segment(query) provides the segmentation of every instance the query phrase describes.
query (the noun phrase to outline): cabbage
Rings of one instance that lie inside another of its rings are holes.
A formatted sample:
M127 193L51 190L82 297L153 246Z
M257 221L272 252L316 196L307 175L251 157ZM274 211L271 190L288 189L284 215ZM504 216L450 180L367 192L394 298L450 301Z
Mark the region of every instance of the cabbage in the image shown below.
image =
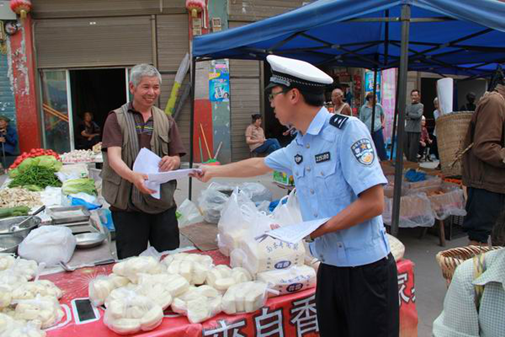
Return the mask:
M96 195L95 183L93 179L85 178L81 178L79 179L71 179L64 182L62 186L62 191L64 195L75 194L81 192L92 195Z

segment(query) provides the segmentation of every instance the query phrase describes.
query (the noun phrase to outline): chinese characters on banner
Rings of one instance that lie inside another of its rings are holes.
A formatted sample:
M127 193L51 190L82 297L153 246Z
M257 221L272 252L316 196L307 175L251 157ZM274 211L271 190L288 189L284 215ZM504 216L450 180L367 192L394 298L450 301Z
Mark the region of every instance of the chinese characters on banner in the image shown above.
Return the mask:
M385 116L385 121L384 138L386 142L390 142L392 135L393 126L395 109L396 99L396 78L397 68L382 70L382 89L383 93L382 100L382 105Z
M209 74L209 98L211 102L218 102L229 101L230 95L229 70L228 59L223 60L215 60L211 61L211 71Z

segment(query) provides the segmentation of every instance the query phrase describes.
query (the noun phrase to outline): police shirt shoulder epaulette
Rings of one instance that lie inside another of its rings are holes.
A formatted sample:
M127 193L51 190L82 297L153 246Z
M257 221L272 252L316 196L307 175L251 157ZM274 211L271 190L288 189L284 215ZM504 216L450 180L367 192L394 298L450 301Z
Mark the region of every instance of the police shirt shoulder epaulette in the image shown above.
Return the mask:
M338 129L342 129L349 118L350 117L340 114L334 114L330 119L330 124Z

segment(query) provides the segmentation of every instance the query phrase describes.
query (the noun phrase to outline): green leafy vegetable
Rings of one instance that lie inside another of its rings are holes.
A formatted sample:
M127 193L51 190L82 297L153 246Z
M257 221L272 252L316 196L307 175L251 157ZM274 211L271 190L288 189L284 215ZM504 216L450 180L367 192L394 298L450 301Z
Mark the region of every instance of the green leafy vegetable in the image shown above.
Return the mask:
M25 171L19 174L10 182L9 187L21 187L29 185L35 185L43 189L48 186L60 187L61 183L55 175L55 169L45 167L37 166L29 166Z
M18 207L5 208L1 208L0 211L0 218L3 218L15 216L20 216L27 215L30 209L29 207L25 206L16 206Z
M74 179L68 180L64 182L62 188L62 192L67 195L71 194L75 194L81 192L86 193L92 195L96 195L95 183L93 179L85 178L78 179Z

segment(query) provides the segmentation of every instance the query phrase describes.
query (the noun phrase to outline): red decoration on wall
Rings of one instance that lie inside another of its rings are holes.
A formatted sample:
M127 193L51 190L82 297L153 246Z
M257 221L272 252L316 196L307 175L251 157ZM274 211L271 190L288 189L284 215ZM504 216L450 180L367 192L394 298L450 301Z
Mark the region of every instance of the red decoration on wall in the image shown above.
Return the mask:
M30 12L32 8L32 4L30 0L11 0L10 5L11 10L20 16L22 20L24 20L29 12Z
M186 8L191 12L192 16L192 17L196 18L200 12L205 11L206 7L206 5L205 0L186 0Z

